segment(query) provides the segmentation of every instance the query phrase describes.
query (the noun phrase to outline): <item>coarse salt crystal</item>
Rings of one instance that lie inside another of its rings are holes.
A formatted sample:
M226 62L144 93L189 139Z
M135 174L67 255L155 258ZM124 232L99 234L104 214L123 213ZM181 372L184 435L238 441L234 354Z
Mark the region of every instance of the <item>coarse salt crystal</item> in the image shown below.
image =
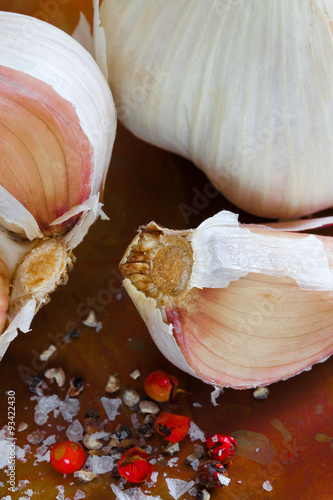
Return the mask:
M189 435L191 439L191 441L200 440L203 442L205 442L206 441L205 434L192 420L191 422L189 431Z
M103 439L104 440L108 439L110 437L110 433L105 431L99 431L92 434L91 433L91 438L95 440ZM127 437L127 432L126 435L125 437Z
M49 462L50 460L50 450L47 450L47 451L42 454L43 453L38 454L36 460L36 462L40 462L45 461Z
M54 435L50 435L52 436L49 436L45 439L43 441L43 445L48 446L54 444L56 441L56 436Z
M116 500L162 500L160 496L154 496L148 495L148 496L143 493L141 489L136 487L125 490L127 491L122 491L120 488L113 484L111 484L111 488L114 493L116 496Z
M200 463L200 461L201 460L197 459L195 460L191 463L191 467L196 471L197 471Z
M84 430L83 427L80 422L76 418L69 426L66 431L66 435L70 441L77 442L82 440L83 438L83 434Z
M77 415L80 409L80 403L78 399L74 398L68 398L66 397L64 401L60 401L59 408L61 414L65 421L70 422L72 422L73 418Z
M74 500L79 500L85 498L86 494L81 490L77 490L74 497Z
M113 457L109 456L102 456L92 455L87 458L85 469L86 469L95 473L96 474L105 474L103 473L111 472L114 466L114 461Z
M179 460L179 457L174 457L169 460L167 465L170 467L172 467L176 465L178 460Z
M198 403L199 402L194 402L193 405L193 407L202 407L202 404Z
M225 476L222 474L217 474L218 476L218 478L221 484L225 486L228 486L231 480L231 479L226 476Z
M183 495L191 488L195 485L194 481L187 482L187 481L179 479L169 478L164 479L166 480L170 495L176 500L177 500Z
M7 466L9 462L9 458L10 448L6 445L8 445L8 441L7 440L4 440L0 441L0 469L1 469Z
M273 490L273 488L271 484L267 479L263 484L262 486L264 490L269 491Z
M34 414L35 421L38 425L42 425L46 423L48 419L48 414L52 411L58 408L60 401L59 397L56 395L49 396L42 396L38 398L38 402L35 408L35 416Z
M119 406L122 402L120 398L112 398L103 397L102 396L101 401L108 418L110 421L114 420L116 416L120 414L118 411Z

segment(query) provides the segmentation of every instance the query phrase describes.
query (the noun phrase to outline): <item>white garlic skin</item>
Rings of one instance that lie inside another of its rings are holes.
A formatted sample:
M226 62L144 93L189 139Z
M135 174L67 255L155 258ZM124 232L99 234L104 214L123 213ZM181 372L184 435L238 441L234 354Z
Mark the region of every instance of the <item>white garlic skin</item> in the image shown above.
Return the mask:
M292 218L315 212L333 205L333 149L333 57L332 32L333 2L305 0L255 0L247 2L237 0L208 2L202 1L171 0L164 2L153 0L103 0L100 15L106 34L109 81L115 100L120 121L137 136L153 144L184 156L197 165L229 200L239 207L259 216L274 218Z

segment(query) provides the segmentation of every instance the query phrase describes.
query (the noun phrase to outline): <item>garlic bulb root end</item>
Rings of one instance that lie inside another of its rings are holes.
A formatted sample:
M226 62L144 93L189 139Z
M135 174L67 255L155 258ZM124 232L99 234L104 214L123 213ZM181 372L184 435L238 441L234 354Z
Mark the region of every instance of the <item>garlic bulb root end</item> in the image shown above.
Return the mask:
M11 306L17 300L27 296L33 296L36 300L38 310L46 302L49 294L60 284L66 284L68 277L68 271L72 268L72 264L74 259L66 248L61 243L54 239L45 239L34 247L22 260L18 267L14 276L13 285L10 301Z
M185 239L189 231L176 231L166 230L152 222L139 230L139 234L130 245L121 262L119 268L124 278L129 278L139 291L143 291L146 296L154 298L158 301L160 307L163 302L163 298L178 296L187 290L188 283L192 272L193 258L193 254L190 243Z

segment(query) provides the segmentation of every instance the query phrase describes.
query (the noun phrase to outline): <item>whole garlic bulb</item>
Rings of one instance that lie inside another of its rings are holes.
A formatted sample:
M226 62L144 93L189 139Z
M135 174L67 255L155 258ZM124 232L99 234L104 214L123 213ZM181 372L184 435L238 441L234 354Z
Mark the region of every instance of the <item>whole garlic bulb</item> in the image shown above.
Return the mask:
M240 225L236 214L224 210L203 222L196 230L176 231L164 228L153 222L141 228L125 253L119 267L124 277L124 286L146 324L156 345L169 360L183 370L218 388L226 387L243 388L262 386L290 377L325 359L333 353L332 321L333 313L333 242L331 238L292 232L332 223L333 218L287 223L275 226Z
M101 71L89 53L71 37L59 29L37 19L19 14L0 12L0 128L1 132L0 195L0 333L6 327L0 338L0 359L19 329L27 332L34 314L48 300L48 296L58 284L66 282L68 272L74 261L72 250L79 244L91 225L102 212L100 200L111 155L116 129L116 113L110 89Z
M100 13L101 23L106 32L108 68L112 68L109 79L120 119L133 133L144 140L188 158L204 171L215 186L235 205L258 216L273 218L293 218L318 211L333 205L333 149L333 58L332 31L333 3L325 0L302 0L204 1L170 0L166 2L155 0L103 0Z

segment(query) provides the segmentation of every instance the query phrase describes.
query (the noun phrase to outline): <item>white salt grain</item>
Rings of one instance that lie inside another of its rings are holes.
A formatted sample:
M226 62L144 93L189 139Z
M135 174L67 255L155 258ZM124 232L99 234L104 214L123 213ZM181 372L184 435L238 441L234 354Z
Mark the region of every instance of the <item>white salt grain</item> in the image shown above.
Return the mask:
M59 408L60 412L66 422L72 422L73 418L77 415L80 409L80 403L78 399L74 398L68 398L66 397L64 401L60 401Z
M77 490L74 497L74 500L79 500L85 498L86 494L81 490Z
M102 397L101 400L102 403L105 411L109 420L112 421L114 420L116 416L120 414L118 411L118 409L122 402L121 399L117 398L112 398Z
M83 434L84 430L83 427L80 422L76 418L69 426L66 431L66 435L70 441L77 442L82 440L83 438Z
M9 461L9 457L10 449L7 445L8 445L8 441L7 440L4 440L0 441L0 469L2 469L8 465Z
M43 445L48 446L54 444L56 441L56 436L54 435L50 435L52 436L49 436L45 439L43 441Z
M231 480L231 479L226 476L225 476L222 474L217 474L218 476L218 478L221 484L225 486L228 486Z
M52 411L58 408L60 401L59 397L56 395L52 395L50 396L42 396L38 398L38 402L35 408L35 413L34 418L37 425L43 425L47 422L48 418L48 414Z
M166 480L170 495L176 500L177 500L183 495L191 488L195 485L194 481L187 482L187 481L179 479L167 478L166 479Z
M179 460L179 457L174 457L169 460L167 465L170 467L172 467L176 465L177 465L177 461Z
M111 484L111 488L115 495L117 500L162 500L160 496L157 496L145 495L140 488L136 487L127 489L126 491L122 491L120 488L113 484Z
M191 422L189 431L189 435L191 439L191 441L200 440L203 442L205 442L206 441L205 434L192 420Z
M137 415L133 413L131 415L131 419L133 427L135 428L139 428L141 424L139 420Z
M273 490L273 488L270 482L268 480L264 482L262 486L264 490L269 491Z
M114 461L113 457L109 456L102 456L92 455L87 458L86 465L87 470L94 472L96 474L103 474L109 472L111 472L114 466Z
M191 464L191 467L196 471L197 471L200 463L199 459L194 460Z
M202 407L202 404L198 403L199 402L194 402L193 405L193 407Z
M101 439L105 440L109 438L111 434L105 431L98 431L100 432L96 432L92 434L91 433L91 438L95 440L99 440ZM126 436L127 438L127 434L126 432Z
M45 454L39 454L36 459L36 462L41 462L43 461L50 462L50 450L47 451L43 453Z

